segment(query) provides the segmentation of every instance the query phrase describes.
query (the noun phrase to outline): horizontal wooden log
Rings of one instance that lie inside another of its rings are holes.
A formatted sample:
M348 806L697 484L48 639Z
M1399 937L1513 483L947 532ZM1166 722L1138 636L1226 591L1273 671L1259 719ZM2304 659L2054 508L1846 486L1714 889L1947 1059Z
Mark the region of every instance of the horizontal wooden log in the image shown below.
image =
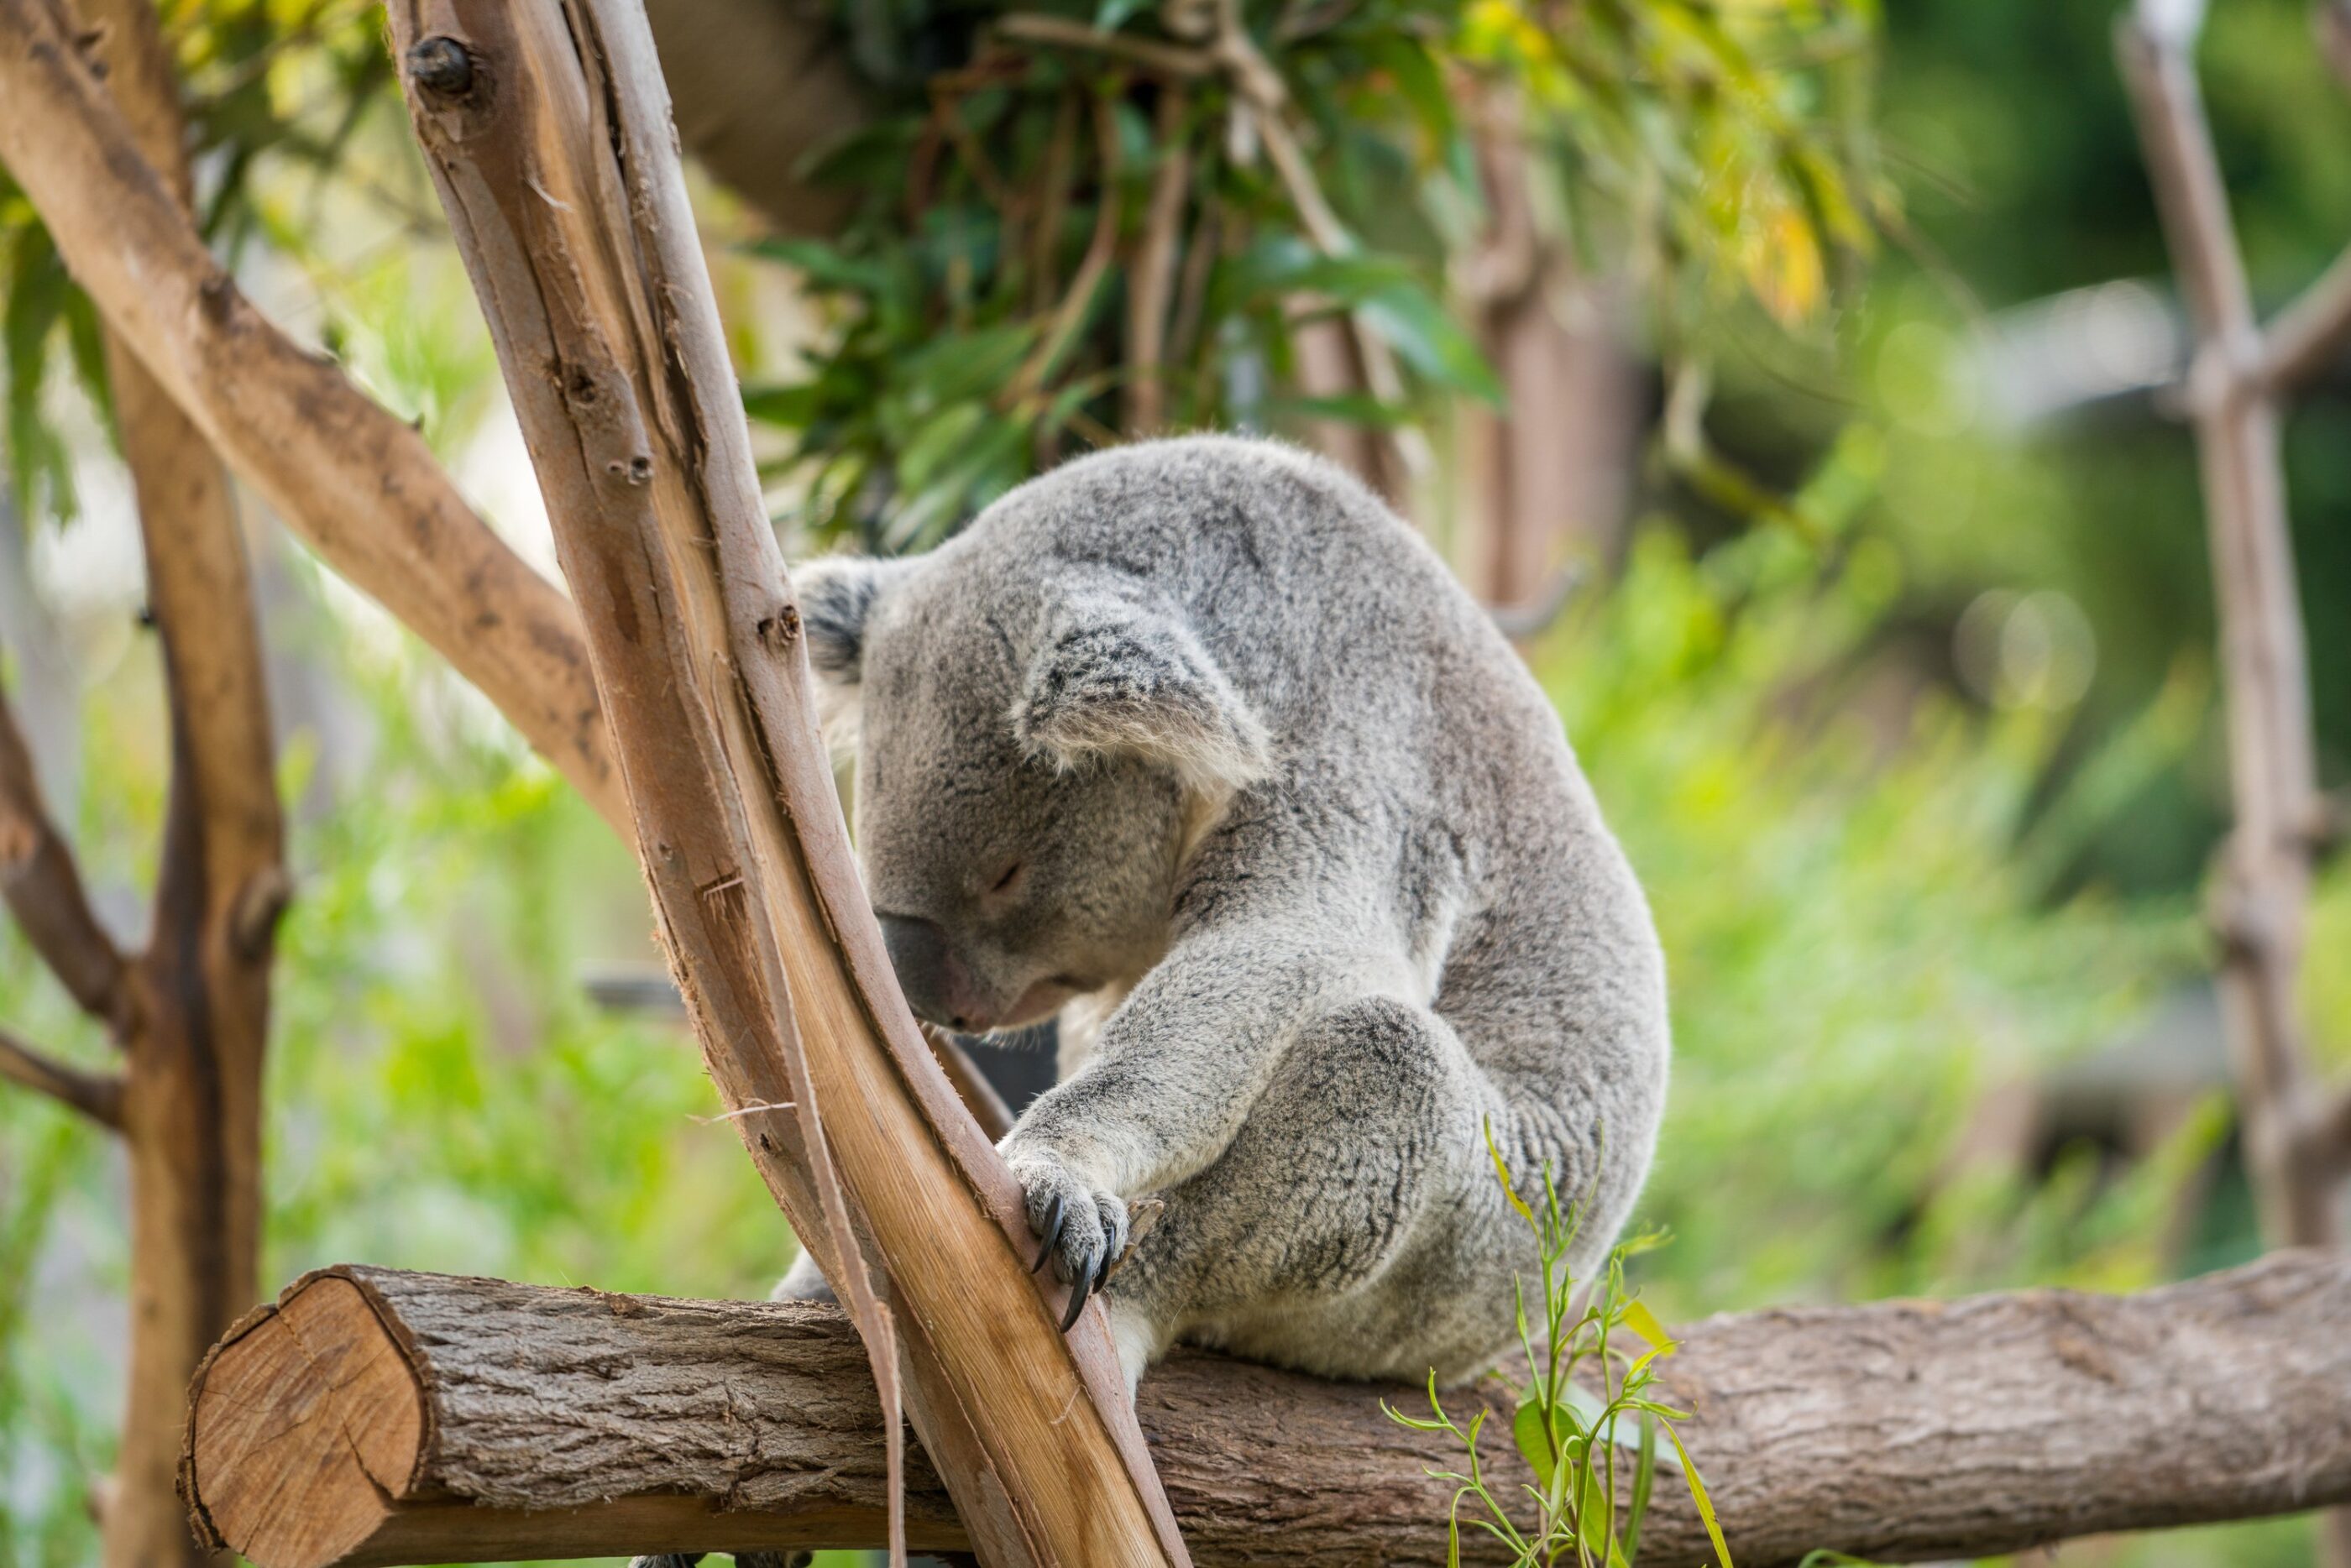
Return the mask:
M863 1355L846 1319L826 1306L673 1300L344 1266L306 1277L231 1332L195 1379L183 1484L200 1532L266 1568L462 1562L701 1549L872 1546L883 1539L883 1477L879 1415ZM1745 1314L1693 1324L1664 1378L1743 1568L1787 1563L1822 1546L1891 1561L1976 1557L2078 1535L2289 1512L2351 1499L2351 1257L2305 1251L2127 1298L2048 1292ZM1334 1384L1186 1352L1155 1371L1138 1396L1140 1419L1195 1561L1204 1565L1441 1563L1448 1487L1424 1469L1454 1462L1443 1441L1386 1420L1380 1398L1418 1408L1418 1391ZM1643 1568L1701 1563L1708 1553L1687 1499L1664 1483L1643 1539ZM952 1550L965 1539L937 1478L918 1454L910 1464L909 1543ZM1498 1435L1484 1449L1498 1487L1514 1491L1525 1473ZM1491 1386L1450 1397L1458 1415L1507 1397ZM1466 1560L1498 1561L1486 1537L1471 1534Z

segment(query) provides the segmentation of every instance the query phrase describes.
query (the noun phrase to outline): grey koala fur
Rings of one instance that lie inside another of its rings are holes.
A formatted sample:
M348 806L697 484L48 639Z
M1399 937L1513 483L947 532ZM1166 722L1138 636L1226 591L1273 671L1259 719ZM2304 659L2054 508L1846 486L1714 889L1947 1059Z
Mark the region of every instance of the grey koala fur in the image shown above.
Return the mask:
M872 898L916 1011L963 1030L1014 1027L1061 1012L1061 1081L1026 1111L1001 1147L1061 1278L1095 1283L1125 1245L1130 1203L1156 1194L1165 1218L1102 1289L1128 1382L1179 1338L1330 1376L1458 1380L1485 1369L1513 1339L1513 1276L1534 1271L1533 1239L1507 1206L1484 1130L1522 1187L1548 1168L1564 1199L1588 1201L1572 1265L1589 1271L1614 1240L1649 1166L1669 1060L1663 962L1643 893L1598 810L1550 704L1489 620L1405 523L1336 467L1274 442L1202 436L1121 447L1072 462L1006 495L950 542L917 559L820 559L794 572L812 661L856 758L856 833ZM802 1267L779 1290L819 1287Z

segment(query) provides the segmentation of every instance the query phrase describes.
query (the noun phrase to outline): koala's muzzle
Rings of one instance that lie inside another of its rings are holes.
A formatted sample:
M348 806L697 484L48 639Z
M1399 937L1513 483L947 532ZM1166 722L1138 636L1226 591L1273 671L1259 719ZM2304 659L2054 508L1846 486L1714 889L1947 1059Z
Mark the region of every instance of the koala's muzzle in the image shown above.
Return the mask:
M887 953L900 985L914 1012L930 1023L962 1033L984 1033L996 1022L975 995L967 972L956 959L942 926L925 919L877 913Z

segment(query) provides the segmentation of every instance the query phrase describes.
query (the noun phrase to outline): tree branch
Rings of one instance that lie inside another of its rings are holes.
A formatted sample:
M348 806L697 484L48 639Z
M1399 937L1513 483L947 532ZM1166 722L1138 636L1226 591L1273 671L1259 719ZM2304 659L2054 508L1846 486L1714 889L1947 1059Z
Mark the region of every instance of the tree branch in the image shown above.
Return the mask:
M629 823L575 613L555 587L533 572L467 505L416 432L367 398L331 363L302 348L255 310L212 256L43 0L0 0L0 155L40 213L73 273L115 331L229 463L327 563L451 660L617 828Z
M897 991L853 859L813 713L798 612L768 523L648 33L634 0L402 0L388 8L413 118L490 328L538 471L624 767L646 879L708 1064L755 1162L857 1318L880 1376L905 1365L910 1411L993 1564L1181 1564L1184 1552L1125 1403L1104 1317L1096 1308L1067 1340L1026 1266L1031 1241L1018 1185L959 1106Z
M1192 162L1186 118L1190 95L1173 84L1161 92L1155 141L1162 161L1155 173L1128 290L1124 426L1130 437L1163 434L1166 415L1165 350L1182 222L1189 192Z
M5 1030L0 1030L0 1077L47 1096L79 1111L98 1123L119 1132L122 1129L122 1082L119 1075L90 1072L71 1065L34 1048Z
M31 944L78 1005L122 1039L130 1022L131 997L124 958L94 915L71 851L53 825L43 801L32 759L4 691L0 689L0 894Z
M2309 1157L2306 1131L2315 1092L2306 1056L2299 986L2314 851L2313 826L2322 821L2304 632L2286 503L2277 394L2288 370L2314 362L2341 337L2351 303L2351 273L2338 261L2264 343L2259 328L2191 57L2203 16L2203 0L2137 0L2116 25L2117 55L2170 253L2189 307L2194 341L2188 379L2217 602L2234 820L2210 902L2222 955L2218 977L2248 1175L2271 1243L2330 1246L2341 1242L2341 1173ZM2351 1510L2335 1510L2323 1526L2326 1554L2335 1568L2351 1568Z
M2304 1129L2305 1157L2323 1179L2339 1180L2351 1176L2351 1085L2335 1089L2319 1106Z
M2351 349L2351 249L2345 250L2318 278L2273 318L2264 333L2262 380L2273 396L2301 389L2335 368Z
M2309 825L2319 817L2305 642L2286 513L2277 410L2261 377L2263 350L2191 59L2201 5L2140 0L2117 24L2116 48L2168 240L2193 324L2196 346L2189 376L2219 611L2235 823L2213 904L2223 951L2220 980L2250 1170L2268 1235L2275 1243L2327 1244L2338 1240L2335 1183L2313 1179L2296 1147L2308 1080L2297 988L2311 873Z
M203 434L110 328L105 337L118 421L137 499L151 610L162 644L172 732L172 792L159 886L157 948L212 949L206 974L180 976L186 992L216 991L206 1004L225 1026L210 1031L215 1048L238 1039L254 1058L240 1075L256 1079L266 1012L269 940L287 892L264 658L242 531L228 476ZM134 141L184 211L193 196L174 69L151 0L76 0L78 15L102 36L108 90Z
M882 1490L880 1414L852 1333L838 1312L808 1304L679 1301L346 1267L307 1277L232 1333L196 1379L183 1481L200 1528L266 1568L602 1555L626 1551L871 1546L880 1539ZM1888 1561L1991 1556L2077 1535L2286 1512L2351 1499L2351 1258L2309 1251L2126 1298L2049 1292L1746 1314L1692 1324L1662 1375L1662 1397L1693 1416L1680 1426L1743 1568L1772 1568L1822 1546ZM1424 1390L1338 1384L1182 1352L1145 1379L1138 1411L1197 1563L1256 1567L1443 1563L1449 1485L1426 1469L1459 1468L1444 1438L1403 1429L1379 1407L1425 1408ZM1642 1533L1645 1568L1694 1568L1712 1554L1686 1494L1667 1470ZM1481 1452L1499 1496L1530 1479L1507 1437L1510 1399L1494 1384L1446 1396L1458 1418L1493 1408ZM916 1459L909 1503L910 1540L926 1550L955 1550L967 1537L927 1463ZM1465 1562L1504 1562L1482 1532L1463 1531Z
M1205 51L1103 30L1071 19L1040 13L1011 13L998 19L993 29L999 36L1015 41L1096 51L1134 65L1155 74L1180 79L1196 78L1212 75L1217 69L1216 61Z

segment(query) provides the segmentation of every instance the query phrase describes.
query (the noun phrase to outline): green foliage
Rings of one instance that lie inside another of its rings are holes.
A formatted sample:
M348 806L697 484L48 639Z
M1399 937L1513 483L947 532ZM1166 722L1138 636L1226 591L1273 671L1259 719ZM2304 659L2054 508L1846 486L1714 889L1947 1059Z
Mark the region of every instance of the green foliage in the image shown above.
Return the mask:
M1555 162L1561 234L1595 271L1615 271L1627 254L1643 272L1720 306L1743 289L1784 326L1806 322L1826 299L1834 263L1869 254L1880 224L1896 213L1896 192L1874 170L1871 91L1877 11L1875 0L1745 5L1634 0L1562 8L1535 0L1468 0L1458 44L1462 58L1521 86L1540 142Z
M96 1542L75 1487L60 1484L59 1467L79 1469L98 1447L103 1421L93 1421L72 1398L69 1368L14 1353L26 1340L34 1314L54 1310L55 1302L40 1298L39 1262L63 1215L84 1218L75 1189L91 1182L98 1150L70 1113L24 1095L0 1095L0 1563L17 1568L67 1568L91 1559Z
M1687 1488L1722 1568L1733 1565L1706 1487L1672 1424L1682 1413L1648 1396L1657 1366L1679 1348L1625 1283L1625 1260L1661 1244L1656 1232L1617 1245L1581 1310L1574 1304L1580 1285L1565 1264L1580 1229L1588 1194L1563 1204L1546 1166L1536 1204L1520 1193L1488 1129L1488 1151L1514 1210L1536 1235L1540 1275L1539 1336L1528 1312L1528 1279L1518 1279L1517 1325L1531 1380L1514 1393L1512 1439L1536 1481L1520 1489L1532 1511L1505 1504L1485 1475L1478 1446L1488 1412L1482 1407L1465 1429L1445 1410L1432 1373L1427 1394L1432 1418L1409 1417L1382 1403L1388 1417L1413 1430L1445 1433L1462 1445L1467 1472L1430 1471L1458 1486L1447 1520L1448 1563L1459 1563L1463 1504L1475 1504L1469 1523L1499 1539L1514 1555L1516 1568L1546 1568L1565 1559L1583 1568L1629 1568L1636 1561L1640 1532L1660 1461ZM1657 1447L1660 1433L1672 1447L1669 1455Z
M2035 785L2057 732L2044 714L2020 709L1989 720L1930 693L1885 690L1886 665L1871 656L1902 600L1902 561L1884 542L1861 537L1823 548L1768 527L1698 557L1661 526L1639 536L1622 580L1535 655L1606 812L1644 880L1667 947L1676 1036L1675 1090L1643 1211L1681 1241L1651 1262L1654 1284L1683 1313L1802 1295L1852 1296L1997 1282L2026 1261L1999 1245L2010 1211L1979 1212L1991 1251L1960 1267L1966 1246L1936 1256L1914 1222L1942 1191L1955 1138L1984 1090L2039 1074L2122 1025L2173 975L2191 973L2201 959L2185 904L2120 905L2090 894L2051 908L2018 849Z
M405 698L421 674L405 658L368 676L379 732L368 784L297 837L301 888L282 930L269 1096L272 1121L268 1276L278 1279L341 1258L669 1293L761 1294L793 1252L789 1234L725 1121L683 1023L609 1014L592 1006L581 986L581 966L601 952L652 962L642 892L627 851L556 775L502 740L457 737L417 714Z
M889 32L858 57L879 75L884 113L823 157L813 171L859 192L857 213L838 237L764 244L828 304L831 330L801 379L751 389L747 410L791 437L775 469L793 478L802 525L891 551L922 547L1075 442L1110 440L1134 382L1155 380L1165 426L1280 426L1311 417L1384 425L1426 416L1446 399L1499 400L1502 389L1447 295L1447 271L1492 241L1479 126L1517 124L1536 147L1537 223L1610 273L1636 268L1681 319L1685 295L1714 306L1742 285L1783 321L1806 319L1824 298L1830 258L1866 248L1884 195L1863 166L1859 119L1844 107L1866 67L1869 2L1719 6L1696 0L1550 5L1540 0L1259 0L1204 16L1205 5L979 6L852 5L851 26ZM1402 367L1401 386L1312 399L1299 390L1300 331L1344 321ZM1127 319L1140 272L1170 279L1158 368L1142 362ZM934 50L956 63L918 75L903 64ZM1154 190L1164 179L1176 200L1154 223Z

